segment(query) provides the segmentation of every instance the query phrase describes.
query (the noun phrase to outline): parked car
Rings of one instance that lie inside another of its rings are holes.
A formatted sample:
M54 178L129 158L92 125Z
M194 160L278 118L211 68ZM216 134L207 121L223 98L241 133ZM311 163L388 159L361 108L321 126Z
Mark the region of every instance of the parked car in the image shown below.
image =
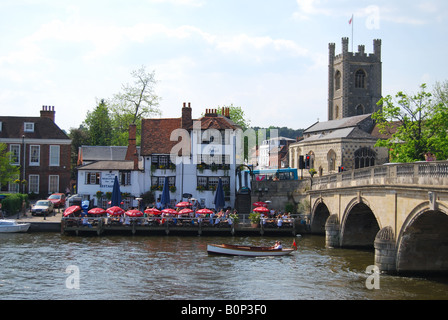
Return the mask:
M49 215L49 214L54 212L54 204L49 200L39 200L34 204L36 205L32 206L31 213L33 216L36 215Z
M54 193L49 196L48 200L50 200L53 204L55 208L61 208L65 207L66 199L66 198L65 194L61 193Z

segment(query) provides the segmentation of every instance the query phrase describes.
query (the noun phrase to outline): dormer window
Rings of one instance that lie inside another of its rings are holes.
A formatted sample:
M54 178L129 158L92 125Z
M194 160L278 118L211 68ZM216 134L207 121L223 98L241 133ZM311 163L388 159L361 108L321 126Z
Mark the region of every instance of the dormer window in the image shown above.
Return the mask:
M34 123L30 122L25 122L24 125L24 132L34 132Z

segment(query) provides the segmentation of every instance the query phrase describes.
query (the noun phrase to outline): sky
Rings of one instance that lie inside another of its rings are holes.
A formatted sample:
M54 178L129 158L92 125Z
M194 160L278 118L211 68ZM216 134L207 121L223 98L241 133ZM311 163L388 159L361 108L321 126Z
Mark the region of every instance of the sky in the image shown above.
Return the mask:
M0 109L3 116L39 116L43 105L55 107L57 125L66 131L80 126L89 111L93 111L99 100L111 98L122 89L124 84L133 82L131 72L144 66L148 72L154 71L156 80L155 92L160 98L161 118L180 117L183 102L190 102L194 119L199 117L207 109L231 105L240 106L252 126L266 127L275 126L297 129L307 128L317 121L327 121L328 61L328 43L336 43L336 54L341 53L341 37L349 37L349 49L356 52L359 44L365 45L366 53L373 53L373 39L382 39L382 96L402 91L415 94L423 82L430 88L436 83L448 80L448 0L353 1L349 0L57 0L0 0Z

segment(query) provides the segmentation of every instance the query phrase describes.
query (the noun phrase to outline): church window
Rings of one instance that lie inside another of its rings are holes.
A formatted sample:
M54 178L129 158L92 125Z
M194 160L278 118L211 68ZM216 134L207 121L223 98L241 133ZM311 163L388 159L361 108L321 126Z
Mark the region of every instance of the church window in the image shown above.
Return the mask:
M335 74L335 90L339 90L341 87L341 73L338 69Z
M334 150L330 150L327 155L328 167L328 172L335 171L336 165L336 154Z
M366 86L365 87L366 74L364 70L359 69L355 74L355 88L365 88Z
M363 115L364 113L364 106L362 105L358 105L356 108L356 115Z
M371 149L367 147L362 147L355 151L354 155L355 157L355 169L357 169L367 167L374 166L375 164L376 153Z

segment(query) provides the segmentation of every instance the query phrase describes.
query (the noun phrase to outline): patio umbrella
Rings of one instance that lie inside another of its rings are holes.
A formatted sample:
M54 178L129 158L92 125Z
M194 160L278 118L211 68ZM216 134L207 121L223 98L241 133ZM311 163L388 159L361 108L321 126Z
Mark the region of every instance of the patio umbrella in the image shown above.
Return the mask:
M203 214L209 214L213 213L213 211L209 209L205 208L204 209L200 209L196 211L196 213Z
M115 178L112 193L111 202L111 206L119 206L121 202L121 193L119 184L117 175Z
M190 213L194 212L192 209L186 208L181 210L177 213L179 214L184 215L186 215Z
M148 214L159 215L161 214L161 211L155 208L148 208L150 209L146 209L144 212Z
M73 205L75 206L71 206L66 209L63 214L64 217L69 216L69 215L81 210L81 207L77 205Z
M218 185L216 189L214 201L215 205L215 209L218 210L224 208L225 205L224 192L221 178L219 178Z
M268 208L264 207L258 207L252 210L255 212L264 213L266 213L270 211Z
M185 201L181 202L180 202L176 204L176 207L187 207L192 206L192 203Z
M139 217L143 216L143 213L141 211L137 210L128 210L130 211L126 211L125 214L130 217Z
M101 215L106 213L106 210L102 208L100 208L96 207L98 208L93 208L88 211L88 214L95 215Z
M106 212L113 216L117 216L121 215L125 213L125 210L120 207L116 206L114 206L107 209L106 208Z
M172 214L177 214L177 211L173 209L167 208L165 210L164 208L161 212L163 213Z
M169 181L168 177L165 177L164 185L163 188L161 198L161 204L165 207L167 207L169 205L170 201L169 182Z

